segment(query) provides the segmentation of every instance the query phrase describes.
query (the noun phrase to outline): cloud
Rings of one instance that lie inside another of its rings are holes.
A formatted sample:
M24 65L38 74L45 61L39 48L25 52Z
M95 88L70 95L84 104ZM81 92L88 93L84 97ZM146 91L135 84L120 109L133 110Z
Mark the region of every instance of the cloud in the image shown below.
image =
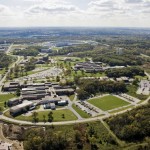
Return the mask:
M142 0L125 0L126 3L142 3L144 1Z
M39 5L38 3L38 5L34 5L29 8L25 10L25 14L33 15L40 14L58 14L73 13L81 11L79 9L79 8L64 1L61 2L61 4L59 0L54 0L54 1L43 3Z
M0 3L0 16L12 16L14 14L10 9L10 8L4 5L1 5Z

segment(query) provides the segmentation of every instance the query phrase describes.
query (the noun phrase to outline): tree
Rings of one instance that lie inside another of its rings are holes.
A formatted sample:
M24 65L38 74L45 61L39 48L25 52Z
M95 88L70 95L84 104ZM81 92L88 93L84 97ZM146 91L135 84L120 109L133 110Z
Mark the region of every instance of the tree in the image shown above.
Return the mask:
M53 121L53 112L51 110L48 114L48 121L51 122Z
M16 93L17 96L20 96L21 90L20 92L20 88L17 88Z
M60 82L60 76L57 76L56 78L56 82Z
M5 100L4 105L5 109L7 106L7 102Z
M62 118L65 118L65 114L62 114Z
M36 122L34 123L38 122L38 117L37 119L38 113L34 111L32 114L33 122Z
M46 122L46 117L47 116L43 115L43 122Z
M0 105L0 112L4 111L3 110L3 109Z

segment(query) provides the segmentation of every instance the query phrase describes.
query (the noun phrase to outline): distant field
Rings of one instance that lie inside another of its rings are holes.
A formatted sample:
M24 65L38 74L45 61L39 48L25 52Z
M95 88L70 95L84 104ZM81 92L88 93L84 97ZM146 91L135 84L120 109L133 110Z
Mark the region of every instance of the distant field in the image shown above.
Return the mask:
M104 96L106 97L92 99L88 100L88 102L101 109L105 111L120 107L123 106L131 104L117 97L110 95L108 96Z
M56 122L61 121L66 121L77 120L77 118L70 110L66 109L62 110L55 110L51 112L53 112L53 116L52 114L54 120L52 121ZM42 111L38 112L38 114L37 118L38 118L40 122L43 122L43 115L44 115L47 117L44 119L48 120L48 114L51 110L47 111ZM28 121L32 121L33 119L33 117L31 116L27 116L21 115L16 117L13 119ZM12 117L8 114L10 113L8 111L5 115L9 117ZM64 118L62 118L62 114L64 114Z

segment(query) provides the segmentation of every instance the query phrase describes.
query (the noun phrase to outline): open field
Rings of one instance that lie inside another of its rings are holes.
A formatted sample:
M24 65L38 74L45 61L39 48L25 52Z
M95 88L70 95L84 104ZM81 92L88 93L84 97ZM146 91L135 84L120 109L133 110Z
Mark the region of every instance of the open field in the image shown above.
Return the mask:
M66 109L62 110L56 110L52 111L53 113L53 120L54 122L63 121L67 121L76 120L77 118L70 110ZM38 116L37 117L39 122L43 122L43 115L45 115L46 122L48 119L48 114L51 110L49 111L42 111L38 112ZM16 117L13 119L28 121L33 121L33 119L32 115L29 116L21 115ZM9 111L8 111L4 114L8 117L11 117L12 118L12 116L10 116ZM64 118L63 119L62 114L64 114Z
M75 111L83 118L89 118L90 116L79 108L75 106L75 104L72 105L72 106Z
M120 107L130 104L130 103L127 102L121 99L120 99L117 97L110 95L108 96L104 96L106 97L92 99L88 100L88 102L97 107L105 111Z
M2 109L6 109L4 107L4 102L6 102L10 99L16 97L16 95L12 94L1 94L0 97L0 107L2 107Z

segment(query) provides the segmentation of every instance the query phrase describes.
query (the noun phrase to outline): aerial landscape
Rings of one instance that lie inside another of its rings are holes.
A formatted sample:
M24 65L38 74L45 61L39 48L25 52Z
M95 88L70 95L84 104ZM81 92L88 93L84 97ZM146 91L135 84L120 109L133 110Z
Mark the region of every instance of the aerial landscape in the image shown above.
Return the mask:
M150 150L150 19L150 0L90 0L34 0L1 0L0 3L0 100L0 150Z

